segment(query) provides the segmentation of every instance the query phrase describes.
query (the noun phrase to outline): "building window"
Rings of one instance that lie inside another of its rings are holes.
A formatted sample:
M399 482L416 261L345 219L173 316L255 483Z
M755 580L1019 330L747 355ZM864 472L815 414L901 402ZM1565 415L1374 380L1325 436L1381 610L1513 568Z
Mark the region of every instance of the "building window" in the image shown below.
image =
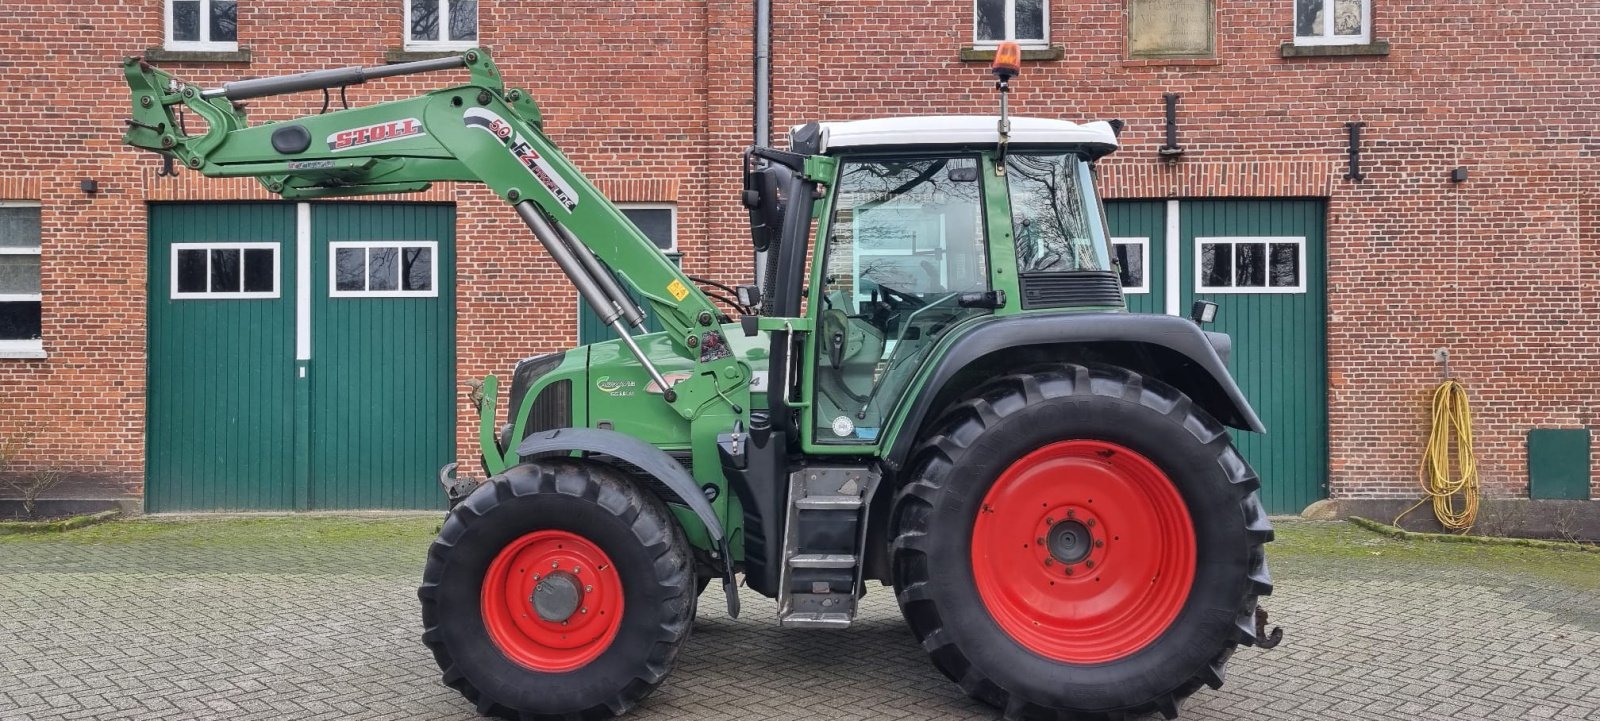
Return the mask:
M236 27L237 4L235 0L165 0L166 30L165 48L174 51L220 51L229 52L238 50Z
M172 249L171 286L170 296L174 299L262 299L279 297L279 244L268 242L173 243Z
M330 242L330 297L436 297L438 293L435 281L437 274L437 243L433 241L376 241L372 242Z
M1048 0L974 0L974 46L979 47L995 47L1001 41L1014 40L1024 47L1042 48L1048 46Z
M1235 237L1231 238L1196 238L1196 291L1203 293L1306 293L1304 237Z
M471 48L478 44L478 0L405 0L406 28L405 47L410 50L455 50Z
M40 271L42 251L40 209L37 203L19 202L0 202L0 357L43 357L41 334L42 328L41 275Z
M677 251L675 206L671 204L619 204L620 211L636 226L663 252L673 252Z
M1145 294L1150 292L1148 275L1147 271L1149 258L1149 239L1140 237L1113 237L1111 241L1115 260L1120 276L1124 294Z
M1368 44L1371 40L1371 0L1295 0L1295 45L1307 45Z

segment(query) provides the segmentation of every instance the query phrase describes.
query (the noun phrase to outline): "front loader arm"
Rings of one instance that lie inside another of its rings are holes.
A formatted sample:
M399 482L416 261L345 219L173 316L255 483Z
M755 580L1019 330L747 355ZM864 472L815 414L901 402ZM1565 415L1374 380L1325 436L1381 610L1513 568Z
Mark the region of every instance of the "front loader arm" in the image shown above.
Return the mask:
M372 68L350 68L227 83L222 88L204 89L184 83L134 57L123 68L133 94L134 118L130 120L124 142L174 158L190 169L212 177L255 177L272 193L292 199L422 191L437 181L481 182L513 206L598 315L622 337L665 392L662 397L684 418L695 419L721 402L738 417L748 408L749 371L731 354L716 320L721 315L711 301L573 165L543 132L541 111L525 91L507 90L487 51L475 49L454 57ZM356 84L375 78L450 69L467 69L472 76L467 84L433 91L415 98L325 113L251 127L238 100ZM622 322L642 329L644 314L626 296L613 274L642 295L681 355L695 362L695 374L671 387L633 343ZM180 114L184 107L206 124L203 133L187 135Z

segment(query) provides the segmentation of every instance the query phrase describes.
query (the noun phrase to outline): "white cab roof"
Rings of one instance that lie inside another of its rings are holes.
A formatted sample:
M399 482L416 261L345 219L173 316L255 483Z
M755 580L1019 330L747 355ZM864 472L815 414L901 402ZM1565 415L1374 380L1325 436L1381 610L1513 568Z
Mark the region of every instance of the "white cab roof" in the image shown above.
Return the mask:
M821 151L825 152L842 148L885 146L962 146L992 144L998 141L998 116L918 116L821 123L822 133ZM1117 146L1118 140L1109 122L1101 121L1079 124L1063 120L1012 116L1010 142L1019 145L1092 144L1108 146L1107 152Z

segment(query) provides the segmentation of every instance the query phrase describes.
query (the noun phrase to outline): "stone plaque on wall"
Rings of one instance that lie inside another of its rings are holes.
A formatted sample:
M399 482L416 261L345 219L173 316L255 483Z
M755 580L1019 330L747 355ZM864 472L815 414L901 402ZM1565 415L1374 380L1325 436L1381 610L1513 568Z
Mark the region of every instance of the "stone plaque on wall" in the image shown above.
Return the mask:
M1209 58L1215 56L1214 0L1129 0L1128 29L1129 56L1136 58Z

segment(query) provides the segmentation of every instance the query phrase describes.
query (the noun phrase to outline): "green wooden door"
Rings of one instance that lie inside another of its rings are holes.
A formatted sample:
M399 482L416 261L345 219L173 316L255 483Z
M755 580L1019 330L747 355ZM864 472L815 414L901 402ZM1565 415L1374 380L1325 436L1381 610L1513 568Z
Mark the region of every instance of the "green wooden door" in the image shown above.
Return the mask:
M146 442L146 509L152 511L196 509L277 509L293 507L295 472L295 213L292 205L264 204L154 205L150 210L147 425Z
M1136 313L1162 313L1164 308L1165 274L1165 201L1139 201L1106 201L1106 213L1114 250L1121 270L1123 287L1128 311Z
M312 205L311 316L310 506L314 508L442 508L445 500L436 483L437 469L455 458L454 208L448 206L415 204L339 203Z
M1229 333L1234 341L1230 369L1268 429L1268 435L1233 432L1240 450L1263 479L1262 498L1270 513L1294 513L1326 495L1327 449L1324 203L1317 200L1198 200L1181 202L1179 270L1180 308L1185 314L1196 297L1220 304L1214 330Z

